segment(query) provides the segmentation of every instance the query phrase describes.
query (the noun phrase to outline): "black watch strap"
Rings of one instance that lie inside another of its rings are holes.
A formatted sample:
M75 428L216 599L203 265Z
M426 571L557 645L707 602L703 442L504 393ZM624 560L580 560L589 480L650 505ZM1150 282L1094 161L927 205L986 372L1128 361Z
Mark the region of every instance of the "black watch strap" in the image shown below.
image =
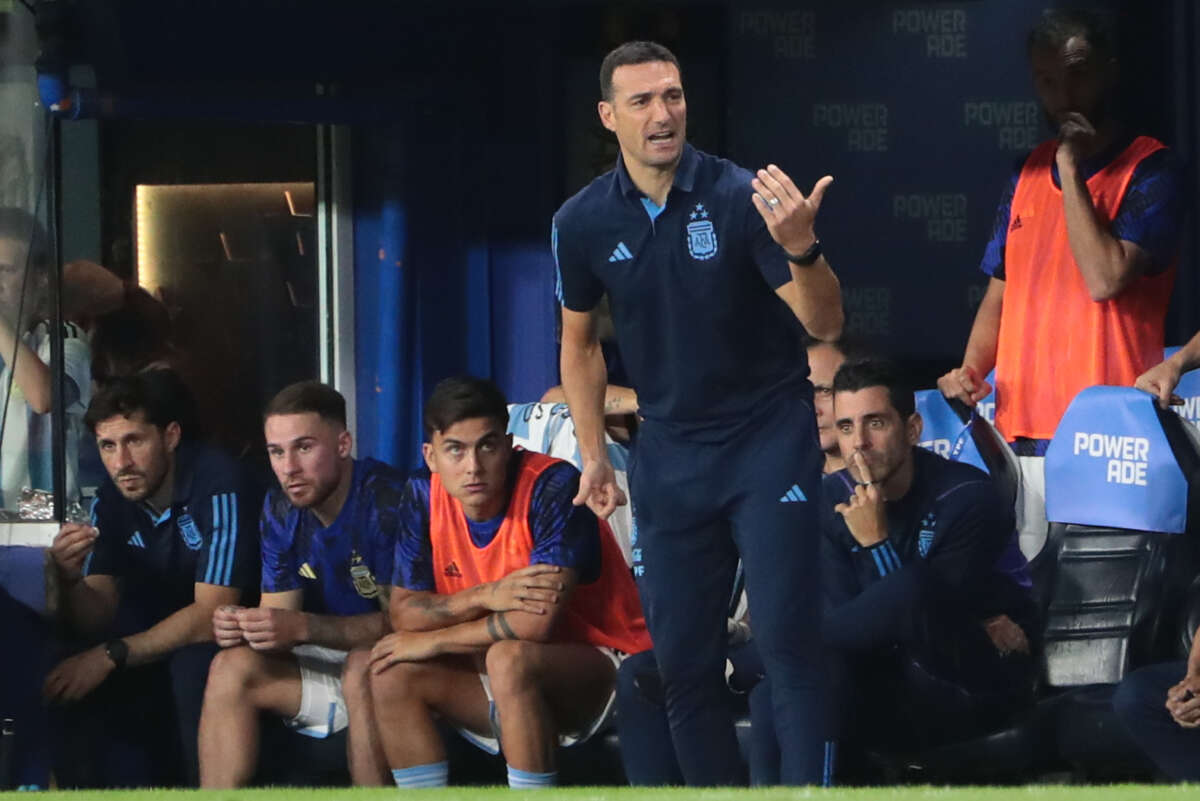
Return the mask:
M822 256L822 247L819 239L814 239L812 245L800 254L787 253L787 259L791 262L800 266L811 266Z
M117 670L124 668L128 658L129 650L127 643L122 639L116 638L105 643L104 648L105 654L113 663Z

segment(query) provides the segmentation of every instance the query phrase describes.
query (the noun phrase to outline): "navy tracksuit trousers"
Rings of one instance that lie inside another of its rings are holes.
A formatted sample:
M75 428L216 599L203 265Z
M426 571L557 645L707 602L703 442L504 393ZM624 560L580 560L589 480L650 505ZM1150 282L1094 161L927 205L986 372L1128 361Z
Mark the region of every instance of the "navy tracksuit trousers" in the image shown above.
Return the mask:
M781 779L785 784L819 784L825 775L818 512L822 458L811 404L797 397L781 397L755 412L753 417L718 433L683 435L651 420L641 426L629 474L635 522L634 569L661 677L671 736L684 780L691 785L724 785L740 783L742 775L724 676L727 606L738 557L743 561L753 630L771 686L771 699L782 756Z
M1117 715L1137 744L1162 772L1175 781L1200 781L1200 729L1186 729L1175 723L1164 706L1168 689L1182 680L1187 670L1186 660L1153 665L1142 668L1126 676L1115 693L1113 703Z

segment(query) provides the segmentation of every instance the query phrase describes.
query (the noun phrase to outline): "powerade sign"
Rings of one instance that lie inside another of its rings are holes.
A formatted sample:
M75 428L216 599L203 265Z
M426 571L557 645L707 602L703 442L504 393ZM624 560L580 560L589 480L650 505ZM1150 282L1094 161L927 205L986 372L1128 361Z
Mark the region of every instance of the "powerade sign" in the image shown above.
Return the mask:
M1045 467L1047 517L1049 521L1150 531L1182 533L1186 526L1187 484L1164 435L1150 395L1128 387L1091 387L1081 392L1069 406L1047 451Z
M961 420L949 405L937 389L914 392L916 411L921 415L923 423L920 446L950 460L964 462L989 472L971 436L969 425Z
M919 446L951 460L966 462L989 472L971 438L968 426L962 422L938 390L915 391L916 410L923 418L923 427ZM979 416L994 425L995 413L995 389L978 403L974 409ZM995 384L994 369L985 379L993 388Z

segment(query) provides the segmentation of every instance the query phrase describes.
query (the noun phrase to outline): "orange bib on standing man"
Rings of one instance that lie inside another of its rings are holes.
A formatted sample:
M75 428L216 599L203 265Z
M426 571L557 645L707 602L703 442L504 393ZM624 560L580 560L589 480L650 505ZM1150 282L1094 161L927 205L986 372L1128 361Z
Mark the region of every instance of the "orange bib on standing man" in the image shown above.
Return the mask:
M1160 274L1135 278L1117 297L1104 301L1092 300L1069 245L1062 193L1051 174L1058 141L1052 139L1035 149L1022 168L1013 196L1004 260L1005 287L996 362L997 426L1006 438L1051 439L1066 407L1079 391L1091 385L1132 385L1139 375L1163 359L1164 320L1175 273L1174 265ZM1153 138L1141 136L1133 140L1115 159L1086 182L1097 213L1106 226L1114 221L1139 162L1165 146Z

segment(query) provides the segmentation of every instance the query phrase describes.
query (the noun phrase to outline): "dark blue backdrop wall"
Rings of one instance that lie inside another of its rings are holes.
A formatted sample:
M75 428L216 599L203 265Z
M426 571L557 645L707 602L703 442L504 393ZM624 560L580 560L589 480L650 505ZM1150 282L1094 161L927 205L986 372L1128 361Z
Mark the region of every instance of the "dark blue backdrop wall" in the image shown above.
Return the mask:
M977 266L1001 189L1014 163L1045 131L1031 92L1023 39L1039 10L1053 0L962 0L958 2L891 2L883 0L645 0L633 3L539 0L518 4L487 0L438 5L357 0L332 7L324 0L243 0L234 8L217 0L59 0L68 13L72 63L91 63L102 90L162 98L184 119L230 100L251 119L358 122L353 128L358 434L360 452L407 466L419 460L421 401L439 378L464 371L493 377L513 400L533 400L557 380L552 260L547 245L550 216L563 200L613 163L616 146L596 120L596 73L603 54L623 40L651 37L670 46L682 60L689 105L689 138L700 147L753 167L777 161L806 188L825 172L835 176L818 228L843 285L849 327L905 360L927 383L959 359L983 284ZM1141 130L1163 138L1189 160L1189 191L1195 196L1200 21L1193 0L1086 0L1117 10L1127 46L1123 61L1129 116ZM1189 225L1167 341L1181 342L1200 326L1193 227ZM341 114L326 120L286 116L311 101L317 82L338 98ZM211 99L197 107L185 101L199 93ZM130 200L106 198L111 208Z
M418 458L420 400L441 376L464 371L493 376L512 399L530 400L557 381L552 265L545 239L550 216L560 202L612 163L616 148L595 120L595 72L605 51L625 38L655 38L673 47L683 60L692 141L752 167L776 161L807 187L825 172L836 176L818 227L843 286L849 330L871 339L929 379L959 359L985 282L977 267L1003 185L1019 158L1048 133L1032 94L1023 39L1046 0L1005 0L928 4L816 0L805 3L683 3L641 6L582 4L497 15L471 29L440 31L457 46L446 67L426 62L427 77L438 89L406 104L405 121L388 130L364 129L356 142L359 413L360 443L369 436L372 454L406 465ZM1195 39L1177 32L1196 28L1190 3L1138 3L1138 14L1121 16L1132 47L1125 58L1130 114L1140 126L1191 155ZM1196 294L1189 243L1179 286L1184 301L1167 339L1178 339L1193 329Z

